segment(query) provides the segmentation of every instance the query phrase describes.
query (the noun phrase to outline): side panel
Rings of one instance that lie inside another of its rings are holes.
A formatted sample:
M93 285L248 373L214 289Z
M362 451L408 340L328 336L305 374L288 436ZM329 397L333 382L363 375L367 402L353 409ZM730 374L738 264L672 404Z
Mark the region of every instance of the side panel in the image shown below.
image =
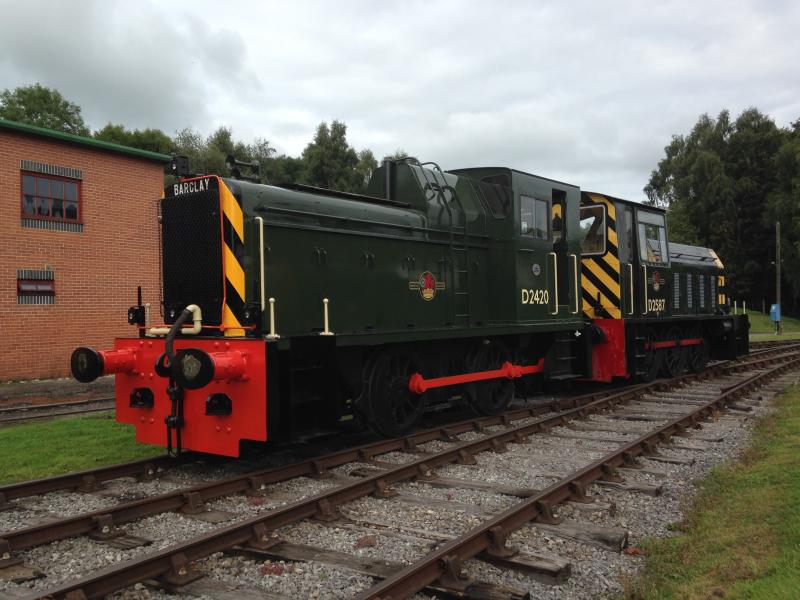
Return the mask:
M249 379L242 381L216 381L198 390L186 390L184 401L184 426L181 432L181 442L184 449L238 457L240 440L267 441L266 346L264 340L181 339L175 340L175 350L186 348L198 348L210 353L236 349L246 355ZM167 446L167 431L164 419L171 413L171 402L167 394L168 380L157 375L154 371L155 362L164 351L164 339L119 338L115 342L115 349L136 349L136 370L131 374L116 374L116 421L136 426L137 442ZM211 394L227 394L232 403L232 413L225 416L205 415L206 401ZM152 408L131 407L131 393L138 388L147 388L152 392L154 399Z

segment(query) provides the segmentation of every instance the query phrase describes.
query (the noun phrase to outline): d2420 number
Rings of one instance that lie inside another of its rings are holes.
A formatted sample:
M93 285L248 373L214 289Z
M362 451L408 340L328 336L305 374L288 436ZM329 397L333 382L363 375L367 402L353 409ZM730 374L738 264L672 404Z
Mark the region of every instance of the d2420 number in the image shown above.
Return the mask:
M522 304L544 305L549 304L549 290L533 289L521 289L521 300Z

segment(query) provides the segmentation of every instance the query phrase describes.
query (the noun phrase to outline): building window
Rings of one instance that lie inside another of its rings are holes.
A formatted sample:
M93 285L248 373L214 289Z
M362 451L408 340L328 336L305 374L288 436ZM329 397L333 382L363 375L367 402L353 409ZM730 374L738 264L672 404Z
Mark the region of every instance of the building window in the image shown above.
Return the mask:
M17 286L18 304L39 305L50 304L54 304L55 296L55 289L54 272L49 269L21 269L17 271Z
M79 181L58 177L22 171L22 184L21 211L23 219L36 220L42 220L77 224L81 222L80 190Z

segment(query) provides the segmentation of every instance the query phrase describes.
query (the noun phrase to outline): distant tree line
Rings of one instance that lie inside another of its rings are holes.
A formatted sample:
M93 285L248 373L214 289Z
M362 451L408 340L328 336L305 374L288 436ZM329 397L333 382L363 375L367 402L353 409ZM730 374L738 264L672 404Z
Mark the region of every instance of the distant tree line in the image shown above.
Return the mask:
M730 295L757 307L774 302L775 259L774 222L779 219L782 225L782 292L785 313L800 313L800 119L787 128L778 127L772 118L751 107L733 120L725 109L715 119L704 113L687 135L674 135L644 189L648 203L667 209L671 240L714 248L727 267ZM124 125L110 123L98 131L91 131L82 118L80 106L65 99L58 91L37 84L0 92L0 117L156 152L187 155L194 172L228 175L224 158L231 153L244 162L259 161L263 178L272 183L300 183L361 194L378 162L370 149L357 150L346 141L347 125L337 120L319 123L312 139L298 158L277 153L266 138L257 138L250 144L234 138L231 128L220 127L207 137L188 127L171 136L159 129L127 129ZM400 149L392 156L399 159L408 155Z
M347 127L342 121L323 122L319 124L311 141L298 158L278 153L266 138L256 138L251 144L235 139L232 129L222 126L206 137L190 127L179 131L172 136L158 129L128 129L122 124L109 123L101 129L92 131L85 123L78 105L65 99L57 90L36 84L0 92L0 118L21 122L105 141L165 154L188 155L192 170L199 173L227 175L226 156L233 154L237 159L248 162L259 161L262 179L274 183L298 183L362 194L378 162L370 149L357 150L349 144L346 137ZM407 155L399 149L394 156L402 157Z
M645 190L649 202L667 209L670 240L713 248L726 265L731 297L747 301L749 306L760 309L763 301L767 306L775 300L775 221L781 221L781 287L784 312L798 314L800 293L800 119L787 128L778 127L772 118L751 107L733 120L726 109L715 118L703 114L687 135L675 135L665 149L665 156L653 171Z

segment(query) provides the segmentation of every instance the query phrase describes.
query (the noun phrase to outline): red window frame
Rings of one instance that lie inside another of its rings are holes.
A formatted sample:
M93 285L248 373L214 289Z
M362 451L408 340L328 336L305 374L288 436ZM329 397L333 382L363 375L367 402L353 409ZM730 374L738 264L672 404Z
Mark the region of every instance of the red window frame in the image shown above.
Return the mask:
M82 188L80 180L58 176L27 171L20 171L20 210L21 218L79 224L83 224L82 199ZM76 186L76 198L77 218L72 218L53 216L53 200L62 202L62 214L66 216L66 196L67 184L72 184ZM30 194L25 194L24 181L25 176L35 178L34 209L33 213L25 213L25 196ZM61 197L54 197L52 193L52 181L63 181L63 191ZM38 204L39 199L47 200L50 214L46 215L37 214ZM39 180L46 180L50 182L48 195L39 195Z

